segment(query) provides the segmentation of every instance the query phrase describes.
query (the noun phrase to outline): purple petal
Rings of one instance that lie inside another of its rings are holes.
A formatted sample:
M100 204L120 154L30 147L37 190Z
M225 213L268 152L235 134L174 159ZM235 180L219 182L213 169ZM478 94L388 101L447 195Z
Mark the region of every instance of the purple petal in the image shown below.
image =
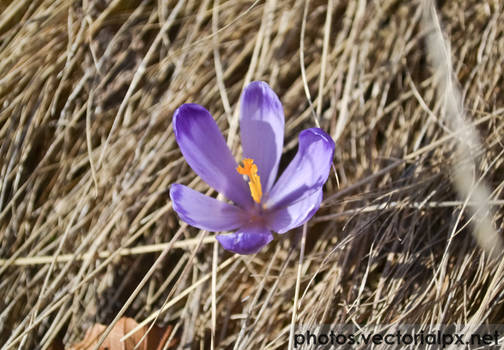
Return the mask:
M272 230L281 234L289 231L294 228L302 225L312 217L319 208L322 200L323 194L322 187L321 189L302 199L294 203L292 203L286 207L274 210L268 214L268 227L272 229Z
M209 185L229 199L243 207L248 207L253 203L246 183L236 170L237 164L232 155L216 123L208 111L200 105L194 104L184 104L175 111L173 119L173 126L177 142L187 162L196 173Z
M247 217L244 211L240 208L207 196L200 193L183 185L177 184L173 184L170 189L170 197L172 201L173 208L184 222L201 229L215 232L233 230L243 225Z
M271 241L273 237L272 233L267 229L263 227L245 227L233 233L225 235L217 235L216 238L225 249L238 254L252 254L257 252Z
M257 81L249 84L245 89L242 96L241 107L240 132L244 158L252 158L258 167L258 174L261 179L261 184L263 188L263 193L267 193L271 188L276 177L283 146L284 130L284 115L282 105L278 97L269 86L266 82Z
M320 190L328 177L331 165L335 144L328 134L318 128L311 128L301 132L299 136L299 146L297 154L287 167L273 187L264 206L271 209L286 207L290 204L298 201L307 196L311 195L316 191Z

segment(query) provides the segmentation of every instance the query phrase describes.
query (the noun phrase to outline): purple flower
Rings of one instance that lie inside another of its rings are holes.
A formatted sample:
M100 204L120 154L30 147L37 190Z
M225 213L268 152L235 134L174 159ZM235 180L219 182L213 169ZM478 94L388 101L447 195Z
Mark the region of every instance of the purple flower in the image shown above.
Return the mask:
M170 190L170 195L174 209L182 220L195 227L213 232L234 231L230 234L215 236L225 249L241 254L254 254L273 239L272 231L282 234L303 224L312 217L319 207L322 199L322 188L329 175L335 145L329 135L319 128L312 128L302 131L299 136L299 146L297 154L275 183L283 146L284 132L284 119L283 108L278 97L265 82L251 82L242 94L240 128L244 158L240 166L236 163L216 123L208 111L198 104L184 104L175 111L173 124L176 140L188 164L203 180L233 203L229 204L204 195L183 185L173 184Z

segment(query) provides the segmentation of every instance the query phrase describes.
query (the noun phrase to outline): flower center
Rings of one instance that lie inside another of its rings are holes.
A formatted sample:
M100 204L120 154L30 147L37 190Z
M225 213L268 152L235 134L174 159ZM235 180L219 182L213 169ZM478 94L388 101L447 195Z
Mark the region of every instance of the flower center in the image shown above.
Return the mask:
M255 165L253 159L246 158L241 161L243 165L239 165L236 169L239 174L247 176L250 190L252 198L256 203L260 203L262 195L262 189L261 185L260 178L257 174L258 169L256 163Z

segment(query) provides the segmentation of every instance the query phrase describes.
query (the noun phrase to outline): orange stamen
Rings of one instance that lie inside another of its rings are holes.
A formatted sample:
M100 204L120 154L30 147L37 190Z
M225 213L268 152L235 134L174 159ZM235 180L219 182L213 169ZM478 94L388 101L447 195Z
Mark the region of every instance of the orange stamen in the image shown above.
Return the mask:
M249 186L252 197L256 203L260 203L262 195L262 189L261 185L260 178L257 174L258 170L257 165L253 163L253 159L246 158L242 160L243 166L239 165L236 169L239 174L248 176L249 182Z

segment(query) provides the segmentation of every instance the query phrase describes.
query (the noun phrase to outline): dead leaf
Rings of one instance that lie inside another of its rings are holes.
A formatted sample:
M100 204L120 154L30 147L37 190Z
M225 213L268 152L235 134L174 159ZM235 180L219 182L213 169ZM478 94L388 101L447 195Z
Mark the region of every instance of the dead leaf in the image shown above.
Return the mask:
M145 326L123 342L120 339L129 332L139 325L134 319L122 317L115 325L99 348L99 350L133 350L149 329ZM163 328L154 326L149 332L137 349L140 350L161 350L167 342L172 330L171 326ZM96 344L107 327L102 324L95 324L92 328L87 331L85 336L82 341L71 346L68 350L91 350ZM173 339L167 349L173 348L176 343L176 340Z

